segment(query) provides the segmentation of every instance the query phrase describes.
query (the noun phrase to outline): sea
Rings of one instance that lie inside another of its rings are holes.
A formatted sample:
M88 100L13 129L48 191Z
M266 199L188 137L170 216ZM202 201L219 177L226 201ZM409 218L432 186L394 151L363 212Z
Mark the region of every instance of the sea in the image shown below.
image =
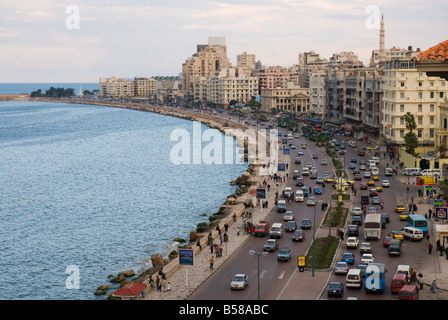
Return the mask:
M234 163L216 164L177 164L172 162L172 151L179 142L171 138L173 131L188 132L194 139L194 123L188 120L146 112L119 108L74 104L22 101L0 101L0 216L2 221L0 230L1 264L0 300L105 300L108 296L97 296L93 294L100 285L113 285L108 294L119 288L109 282L111 276L130 269L138 273L151 267L150 256L160 252L165 258L170 251L177 249L176 237L188 239L190 231L213 215L235 189L230 183L247 169L247 164L241 164L236 151ZM67 84L0 84L0 93L27 93L52 86L70 88ZM93 90L95 85L82 84L82 90ZM211 129L200 123L202 133ZM202 150L208 146L204 142Z

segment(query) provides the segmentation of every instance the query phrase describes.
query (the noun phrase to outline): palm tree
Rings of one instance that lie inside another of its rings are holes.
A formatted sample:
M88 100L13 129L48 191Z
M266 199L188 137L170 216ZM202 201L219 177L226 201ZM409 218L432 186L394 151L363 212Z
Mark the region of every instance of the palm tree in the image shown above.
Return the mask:
M418 139L414 132L412 131L417 128L417 124L416 124L414 115L412 113L408 112L404 115L404 120L406 127L409 131L404 137L406 150L409 154L414 155L415 150L418 146Z

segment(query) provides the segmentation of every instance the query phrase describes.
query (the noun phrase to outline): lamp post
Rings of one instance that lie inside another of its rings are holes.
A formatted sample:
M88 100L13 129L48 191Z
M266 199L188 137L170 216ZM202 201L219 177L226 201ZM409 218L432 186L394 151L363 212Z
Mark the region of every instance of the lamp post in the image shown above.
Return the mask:
M313 250L312 267L312 277L314 277L315 263L315 234L316 216L316 207L318 203L322 202L322 200L318 200L320 201L317 201L315 206L314 207L314 214L313 231Z
M258 300L260 300L260 259L259 261L260 256L264 256L268 255L268 252L262 251L264 252L258 253L253 250L250 250L249 253L250 255L254 255L257 256L258 264Z

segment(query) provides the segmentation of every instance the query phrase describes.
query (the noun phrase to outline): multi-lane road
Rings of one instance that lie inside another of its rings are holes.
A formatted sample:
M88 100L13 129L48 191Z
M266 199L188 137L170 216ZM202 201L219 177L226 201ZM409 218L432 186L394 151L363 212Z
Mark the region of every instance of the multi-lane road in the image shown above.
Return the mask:
M288 262L281 262L277 261L278 250L267 255L259 257L248 254L251 249L261 254L265 241L270 237L251 237L225 264L197 289L190 299L195 300L246 300L257 299L259 289L260 299L267 300L283 299L280 295L288 285L299 286L295 289L300 291L300 284L288 281L297 270L296 256L305 255L313 239L313 227L305 232L305 240L301 242L292 242L292 233L285 231L279 241L279 247L289 247L292 251L292 259ZM425 241L412 243L405 240L403 244L403 254L398 257L388 257L387 250L383 246L382 241L369 241L372 245L375 261L385 263L388 270L386 274L386 290L384 294L378 295L367 294L364 290L350 289L346 288L343 299L349 296L355 296L361 299L393 299L390 290L390 283L398 264L407 264L417 268L428 262ZM292 140L297 149L292 149L288 184L294 191L299 188L295 184L292 174L295 169L301 170L307 163L311 163L318 169L318 176L322 176L324 170L333 173L329 160L327 165L321 165L321 158L328 159L324 149L309 143L306 149L301 149L300 141L304 141L303 137ZM383 236L393 230L399 230L404 224L394 211L395 199L406 197L406 187L393 177L384 177L384 171L387 160L381 160L378 166L380 170L380 184L383 179L388 179L391 184L389 188L385 188L379 195L384 201L383 211L377 206L379 211L389 213L390 221L382 232ZM293 201L287 205L287 209L295 212L295 219L299 229L302 218L310 218L314 224L314 212L316 212L316 231L324 216L319 203L315 206L307 206L306 197L304 202L297 202ZM236 273L244 273L248 275L250 285L244 290L238 291L230 290L230 280ZM345 160L343 155L341 161L346 164L348 173L353 174L348 168L350 161L353 157L359 159L368 159L372 156L368 151L364 157L358 157L357 148L349 148L345 142L346 147ZM367 182L364 177L363 180L354 182L358 193L351 202L349 207L361 206L360 199L361 195L368 195L368 190L359 190L360 182ZM360 263L361 254L358 249L345 250L346 236L338 254L349 251L355 254L355 266ZM269 217L270 224L278 222L285 224L282 213L278 213L274 207ZM316 199L325 202L329 201L331 186L327 184L321 195L313 195ZM304 151L301 164L294 164L294 157L300 149ZM305 187L312 187L317 186L315 180L305 175ZM345 275L331 275L331 281L339 281L345 284ZM359 240L364 242L361 224ZM339 141L345 141L345 137L337 136ZM410 194L416 194L415 189L411 187ZM313 159L312 154L318 154L318 159ZM258 274L260 279L260 287L257 282ZM313 295L308 299L317 299ZM351 214L347 220L351 221ZM338 256L335 261L340 261ZM325 294L321 297L326 298Z

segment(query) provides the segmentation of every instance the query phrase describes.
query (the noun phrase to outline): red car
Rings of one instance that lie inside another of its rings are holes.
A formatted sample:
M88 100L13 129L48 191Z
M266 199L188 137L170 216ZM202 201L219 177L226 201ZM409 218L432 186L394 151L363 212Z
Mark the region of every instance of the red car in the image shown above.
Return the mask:
M368 188L367 184L361 184L360 186L360 190L367 190Z
M390 241L393 240L393 237L389 236L385 236L383 241L383 245L384 247L388 247Z
M361 149L359 149L358 152L358 156L365 156L365 150Z
M376 189L371 189L370 192L370 197L378 196L378 193Z
M360 174L355 174L354 177L355 180L362 180L362 175Z

